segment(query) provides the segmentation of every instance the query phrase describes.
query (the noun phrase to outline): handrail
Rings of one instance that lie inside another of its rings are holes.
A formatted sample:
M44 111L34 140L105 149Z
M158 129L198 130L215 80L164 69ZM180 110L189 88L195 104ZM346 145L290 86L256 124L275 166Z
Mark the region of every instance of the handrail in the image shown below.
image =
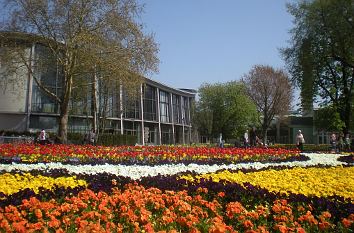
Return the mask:
M32 144L34 142L34 138L33 137L21 136L0 136L0 144L8 143L17 144L25 143L26 144Z

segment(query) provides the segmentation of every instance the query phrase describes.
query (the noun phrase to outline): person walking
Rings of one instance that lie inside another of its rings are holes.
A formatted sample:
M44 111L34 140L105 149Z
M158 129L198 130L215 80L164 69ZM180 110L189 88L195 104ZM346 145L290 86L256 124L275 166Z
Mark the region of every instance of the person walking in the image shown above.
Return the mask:
M344 135L341 133L340 135L339 133L338 140L337 152L339 152L343 151L344 147Z
M303 135L301 131L302 130L298 130L298 132L296 138L296 142L297 148L301 151L303 151L303 145L305 142L304 136Z
M250 145L251 147L255 147L257 142L256 128L254 127L253 127L250 132Z
M244 134L243 141L244 139L244 147L247 148L249 147L249 141L248 128Z
M222 148L224 147L224 141L222 137L222 133L220 133L218 143L219 143L219 147Z
M351 151L351 142L349 133L347 133L344 140L345 146L346 151L349 152Z
M331 152L333 153L334 152L335 154L337 147L337 142L336 135L337 134L333 133L332 134L330 137Z

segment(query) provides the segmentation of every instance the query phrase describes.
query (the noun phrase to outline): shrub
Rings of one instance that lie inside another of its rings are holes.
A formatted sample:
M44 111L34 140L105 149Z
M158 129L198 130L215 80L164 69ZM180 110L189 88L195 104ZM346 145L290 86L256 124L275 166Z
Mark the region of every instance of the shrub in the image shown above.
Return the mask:
M317 144L319 145L313 144L304 144L304 151L329 151L330 149L330 145L328 144ZM275 145L270 145L269 148L280 148L291 149L295 149L297 148L295 144L273 144Z
M122 145L135 145L137 141L137 137L133 135L129 135L113 134L100 134L98 138L97 145L111 146Z

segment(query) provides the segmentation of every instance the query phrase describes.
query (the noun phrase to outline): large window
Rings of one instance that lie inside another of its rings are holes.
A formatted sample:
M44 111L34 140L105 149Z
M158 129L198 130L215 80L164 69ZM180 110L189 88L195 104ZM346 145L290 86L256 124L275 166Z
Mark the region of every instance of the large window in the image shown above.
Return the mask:
M68 126L68 131L74 133L79 133L84 134L90 130L90 125L92 120L90 119L81 118L69 117Z
M148 85L145 85L143 90L144 116L144 120L153 121L157 121L157 107L156 102L157 104L156 97L156 88L153 87Z
M173 94L172 98L173 104L173 121L176 123L182 123L181 110L181 100L180 96Z
M121 132L121 121L119 120L106 119L104 123L104 133L116 134L120 134ZM102 127L103 127L102 123L101 126Z
M128 121L124 121L124 134L129 135L133 135L137 136L137 141L138 143L142 143L141 138L141 124L140 122Z
M175 143L178 144L182 144L183 142L183 127L178 125L176 125L174 126L175 136Z
M189 109L189 98L187 97L183 97L182 106L182 120L184 123L184 124L188 125L190 124Z
M106 82L102 79L99 86L99 94L100 104L99 103L101 115L107 117L120 118L120 87L119 83L115 82ZM130 102L134 102L134 98L135 99L137 103L128 103L134 105L134 108L132 105L129 110L128 110L130 118L134 118L136 119L140 118L140 111L136 110L136 107L139 109L140 106L136 106L135 105L140 103L140 101L138 101L139 97L139 93L137 92L136 91L135 95L130 98L126 95L126 99L131 99L127 101Z
M73 89L71 98L69 103L69 107L70 115L72 115L91 116L92 114L91 109L92 111L92 103L91 98L92 100L92 94L91 87L83 86L85 87L79 88L75 88Z
M58 120L56 117L44 116L33 116L33 114L30 118L30 126L28 126L32 129L37 129L35 130L43 129L55 132L57 131L58 124Z
M190 144L190 129L186 127L185 128L185 133L184 137L185 141L185 144Z
M50 55L50 51L45 47L40 45L36 45L35 50L34 75L46 88L56 95L60 96L62 90L61 89L62 75L55 59ZM32 107L31 111L35 112L56 113L58 112L58 104L51 98L41 90L40 90L35 81L33 81L32 98Z
M161 125L161 144L173 144L173 139L172 126L170 125Z
M158 124L150 123L145 122L144 125L144 139L146 144L157 144L158 142Z
M162 91L160 91L160 121L163 122L170 122L169 103L169 93Z
M140 98L138 91L137 92L132 94L131 93L127 93L123 88L123 100L124 118L140 119Z

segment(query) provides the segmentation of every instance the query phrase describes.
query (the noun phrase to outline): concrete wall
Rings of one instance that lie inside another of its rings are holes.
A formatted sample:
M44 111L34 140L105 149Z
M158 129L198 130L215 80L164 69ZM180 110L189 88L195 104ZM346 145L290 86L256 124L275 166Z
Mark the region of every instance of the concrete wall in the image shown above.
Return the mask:
M28 71L24 65L17 69L15 73L8 75L4 74L4 69L0 69L0 113L26 113L26 101L28 90ZM29 55L29 48L27 51Z

